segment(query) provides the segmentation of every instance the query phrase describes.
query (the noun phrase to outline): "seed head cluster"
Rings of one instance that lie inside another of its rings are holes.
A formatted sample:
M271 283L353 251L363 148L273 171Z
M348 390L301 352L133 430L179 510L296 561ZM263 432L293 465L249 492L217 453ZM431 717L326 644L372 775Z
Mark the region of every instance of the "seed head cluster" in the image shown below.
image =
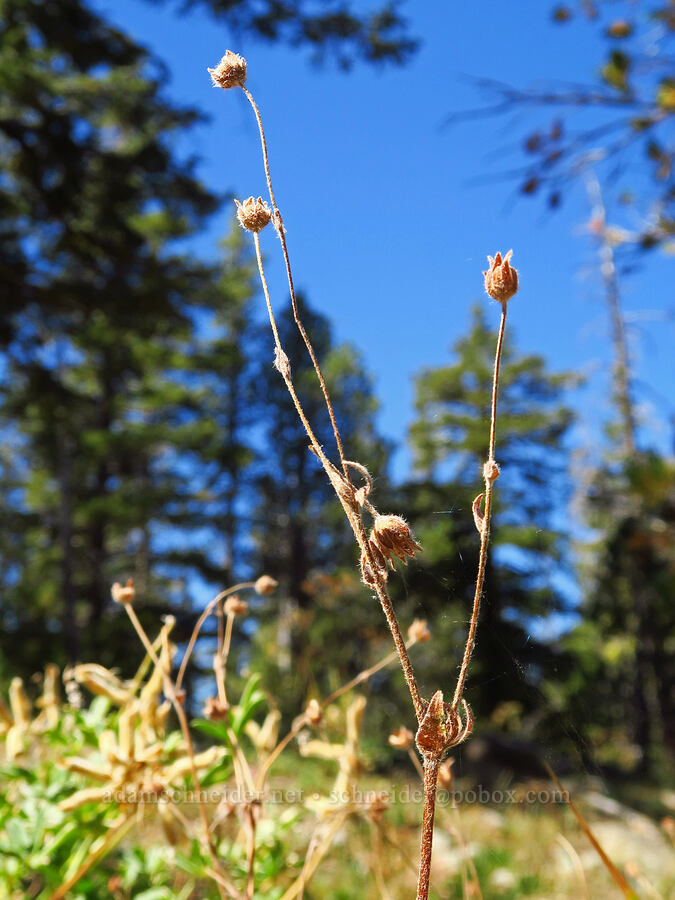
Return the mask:
M503 303L507 302L518 291L518 277L517 270L510 265L510 260L513 251L509 250L503 258L498 251L494 258L488 255L488 259L490 264L488 270L483 273L485 281L485 288L488 295L498 302Z
M228 89L236 87L243 87L246 80L247 68L245 59L229 50L227 50L225 54L215 68L208 68L214 86L224 89Z
M237 217L241 226L245 229L255 233L259 232L272 220L272 211L265 200L264 202L261 197L255 198L252 196L242 202L235 200L237 208Z
M256 593L260 595L269 595L273 593L278 585L278 581L268 575L261 575L256 581L254 587Z
M405 563L407 556L413 557L416 552L422 549L413 538L410 528L402 517L394 515L377 515L370 536L371 544L375 546L390 563L395 555Z

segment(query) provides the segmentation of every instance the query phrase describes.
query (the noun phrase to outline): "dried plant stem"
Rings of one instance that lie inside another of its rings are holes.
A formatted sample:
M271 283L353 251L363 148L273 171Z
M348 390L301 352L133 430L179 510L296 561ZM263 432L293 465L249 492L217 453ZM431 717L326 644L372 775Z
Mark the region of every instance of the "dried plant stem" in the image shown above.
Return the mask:
M569 795L550 766L545 762L543 763L549 775L563 796L582 830L601 859L605 867L619 889L627 900L638 900L638 896L634 891L622 873L608 856L600 844L587 821Z
M420 851L420 861L416 900L428 900L433 840L433 832L438 772L442 754L424 754L424 804Z
M407 650L393 606L387 591L384 578L378 574L375 590L384 612L397 649L400 661L413 702L418 722L423 717L425 710ZM313 450L324 466L330 478L331 466L316 438L295 390L288 368L282 365L278 367L293 401L299 416L311 442ZM374 573L378 571L360 514L337 492L361 550L366 556ZM279 337L276 321L272 307L257 233L253 233L258 268L279 359L284 358L285 354ZM350 466L344 465L346 472Z
M421 697L413 669L391 600L384 584L377 583L376 592L384 612L396 646L402 668L414 706L417 719L420 723L425 713L425 705Z
M214 672L216 679L219 700L225 707L228 703L227 698L225 672L230 650L235 614L231 612L227 614L224 636L223 633L223 613L222 606L220 603L217 608L218 614L218 649L214 659Z
M335 813L333 822L329 826L324 836L319 841L318 834L320 826L318 826L310 843L302 871L296 880L283 895L281 900L293 900L297 897L302 897L306 885L326 853L330 848L335 836L351 813L351 809L347 808Z
M415 752L412 747L409 747L407 751L410 759L418 774L421 780L424 781L424 770L418 756Z
M476 900L483 900L478 873L472 857L470 848L461 832L459 810L455 805L453 811L455 822L454 826L449 820L449 814L448 810L443 810L446 819L449 832L455 837L463 852L463 862L467 865L463 866L463 881L466 882L465 889L465 896L470 896ZM470 895L467 889L468 885L468 878L465 869L469 870L473 882Z
M246 900L252 900L255 890L255 833L256 829L255 814L252 805L248 804L246 811L248 839L247 848L247 858L248 872L246 894L245 893Z
M258 791L262 791L269 770L288 745L309 723L305 713L297 718L289 732L281 740L263 763L258 773L257 784ZM398 655L394 650L374 665L364 670L352 679L338 688L319 703L320 707L324 709L348 691L367 680L384 667L397 659ZM410 639L406 646L411 647L418 641Z
M391 895L387 889L383 865L383 855L382 839L379 824L371 820L369 823L371 831L372 841L372 866L377 887L381 900L391 900Z
M322 709L328 706L345 693L367 680L380 670L396 659L398 654L394 651L372 666L362 671L352 679L334 691L323 700L319 702ZM407 648L413 647L417 640L411 640L406 643Z
M195 789L198 799L198 806L204 834L204 842L211 858L214 867L223 880L216 881L221 898L226 900L225 885L228 880L220 861L212 838L207 811L203 799L200 781L195 761L194 748L185 712L176 694L176 689L168 672L159 660L147 635L131 603L125 603L124 607L131 622L146 651L159 671L163 674L164 690L176 713L185 742ZM231 896L238 896L233 884L229 892Z
M271 304L268 286L264 270L258 234L253 234L259 273L267 306L268 313L277 351L280 356L285 356L279 337L276 321ZM315 453L323 463L326 458L320 445L315 436L298 397L289 374L280 367L280 371L295 405L296 409L310 440Z
M190 638L177 675L175 687L176 691L180 691L182 683L189 660L192 653L201 628L206 620L218 604L226 597L240 590L255 587L255 582L242 582L221 592L209 602L200 615L194 628Z
M246 87L241 86L254 112L259 130L265 174L271 203L274 213L274 223L280 239L290 293L294 319L306 346L319 381L329 415L344 475L348 482L350 481L348 469L345 458L343 446L333 407L324 378L311 342L300 318L286 241L282 217L276 202L271 179L267 146L262 119L256 103L251 93Z
M452 709L457 710L462 697L470 659L474 648L487 562L490 527L491 507L494 479L485 473L484 511L480 538L480 547L478 568L471 619L463 657L452 702ZM493 370L488 466L495 463L494 459L499 375L507 309L507 303L503 302Z

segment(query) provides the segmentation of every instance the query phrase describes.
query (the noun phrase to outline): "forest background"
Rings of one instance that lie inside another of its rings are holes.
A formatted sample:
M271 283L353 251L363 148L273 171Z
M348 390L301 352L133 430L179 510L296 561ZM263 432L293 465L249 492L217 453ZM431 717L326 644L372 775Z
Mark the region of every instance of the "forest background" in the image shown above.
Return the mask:
M521 281L505 350L497 456L502 467L483 615L468 690L481 737L496 755L516 746L615 781L668 783L675 745L674 482L672 385L673 119L673 3L518 4L504 17L501 4L404 4L394 7L299 3L145 2L2 0L0 60L1 343L0 680L87 659L131 673L142 657L109 593L112 581L134 577L143 621L174 613L179 643L187 639L200 609L220 588L264 571L281 582L275 597L260 597L234 647L240 674L259 670L288 722L312 695L327 693L389 650L380 611L356 575L354 548L274 368L250 247L234 222L232 198L263 193L255 132L241 103L224 104L205 73L229 47L247 56L251 83L265 114L273 166L309 327L333 394L348 453L377 473L378 505L405 514L425 551L399 580L395 603L404 622L426 618L435 637L421 661L421 676L454 671L464 638L478 550L471 514L485 452L496 312L481 294L485 254L513 247ZM371 764L387 769L393 754L372 736L397 723L406 702L402 680L393 669L373 681ZM269 276L297 383L319 421L322 402L289 315L281 268ZM213 639L205 637L200 658L208 668ZM317 427L330 444L329 422Z

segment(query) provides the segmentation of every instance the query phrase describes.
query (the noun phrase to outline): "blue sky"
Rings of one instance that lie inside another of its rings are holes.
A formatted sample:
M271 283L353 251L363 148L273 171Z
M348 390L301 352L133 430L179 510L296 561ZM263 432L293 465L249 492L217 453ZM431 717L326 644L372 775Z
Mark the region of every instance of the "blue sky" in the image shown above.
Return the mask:
M521 133L512 120L489 119L443 129L447 113L480 105L481 98L466 76L494 77L523 87L545 80L591 81L601 57L600 27L576 20L561 28L550 24L548 4L530 0L506 5L493 0L472 3L410 2L404 7L422 47L407 67L376 70L360 64L347 76L330 66L312 68L305 52L238 39L201 11L178 18L168 6L157 7L139 0L96 0L95 6L167 62L171 75L166 93L176 102L201 108L211 119L181 141L181 151L200 155L199 174L212 188L242 196L266 194L255 121L241 92L213 90L207 72L228 47L247 56L249 86L261 107L268 139L275 192L284 217L296 284L333 321L337 338L358 345L373 376L381 403L380 428L400 443L413 416L413 375L424 367L447 363L450 345L467 329L471 305L482 296L482 271L487 253L513 248L522 288L510 307L510 337L522 351L544 354L552 368L587 372L590 384L570 401L580 409L579 443L596 442L607 409L611 348L594 251L581 227L590 214L583 190L577 188L556 214L546 213L539 202L520 198L509 182L475 184L476 180L519 163L518 155L503 155ZM631 342L648 440L670 449L673 380L671 258L653 256L638 273L623 282L623 301L631 326ZM288 302L281 262L271 230L262 235L275 305ZM222 209L194 246L209 257L229 224L229 209ZM405 474L409 455L402 449L395 459L395 473ZM492 303L495 324L499 308Z

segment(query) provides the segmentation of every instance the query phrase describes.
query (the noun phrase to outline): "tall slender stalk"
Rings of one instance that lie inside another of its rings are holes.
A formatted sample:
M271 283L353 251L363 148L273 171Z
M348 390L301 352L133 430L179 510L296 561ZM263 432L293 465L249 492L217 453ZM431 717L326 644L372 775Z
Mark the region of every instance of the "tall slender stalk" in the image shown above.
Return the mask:
M439 754L430 754L424 756L424 803L420 850L420 859L417 892L417 898L420 900L428 898L430 882L430 874L433 843L433 831L438 774L441 758Z
M283 223L282 217L276 202L271 179L267 146L262 119L257 105L250 91L242 85L243 90L254 112L259 130L265 173L270 199L274 214L274 224L280 239L290 293L294 319L308 351L320 385L329 415L344 475L349 483L349 474L344 453L343 445L334 410L324 378L314 350L308 335L300 318Z
M474 725L470 709L462 695L475 640L487 562L493 484L500 472L494 457L499 370L506 318L506 303L518 289L517 271L509 265L511 250L502 258L498 252L485 275L486 292L501 304L502 312L494 364L488 459L482 469L485 483L483 516L479 511L481 495L474 502L474 516L480 535L480 553L471 619L452 704L445 704L439 690L428 703L421 697L414 672L386 584L388 576L387 563L395 555L404 560L420 549L403 519L397 516L381 516L367 498L373 482L364 467L345 458L343 445L329 393L310 339L300 318L281 213L277 205L271 179L267 144L260 110L246 85L246 60L228 51L215 69L209 69L214 85L227 89L239 87L243 90L253 110L259 131L265 175L272 209L260 198L238 203L240 224L253 233L258 268L276 348L275 364L283 378L311 443L311 448L322 464L342 505L361 552L361 569L364 582L378 597L390 629L415 710L418 726L416 741L424 762L424 803L417 900L428 900L438 768L446 751L466 738ZM271 220L279 236L291 297L294 318L313 364L329 414L341 464L342 474L331 464L319 444L293 385L290 364L281 344L267 285L258 234ZM356 491L350 479L350 466L361 472L366 484ZM363 520L364 510L374 517L373 528L368 536ZM293 734L293 730L278 746L285 747ZM304 872L299 882L299 893L304 885ZM466 716L463 721L459 711L460 703Z
M489 447L488 459L484 468L485 491L484 496L484 511L481 524L479 560L471 618L463 657L451 706L454 710L458 708L463 692L469 664L474 647L487 563L493 488L497 470L494 457L495 445L499 374L506 319L507 303L503 302L493 369Z

